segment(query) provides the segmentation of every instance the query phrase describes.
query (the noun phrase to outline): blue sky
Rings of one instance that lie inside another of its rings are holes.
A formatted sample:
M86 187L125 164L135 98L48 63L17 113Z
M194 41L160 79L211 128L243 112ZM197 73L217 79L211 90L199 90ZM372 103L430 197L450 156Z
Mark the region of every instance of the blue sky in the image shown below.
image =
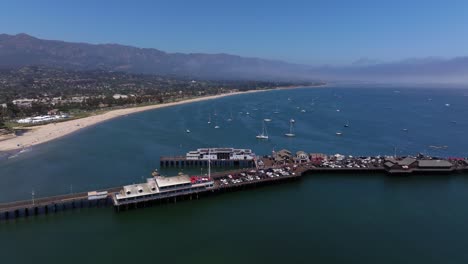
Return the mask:
M447 58L468 55L468 1L419 1L415 0L371 1L358 0L298 1L256 1L252 0L222 1L195 0L189 1L172 0L168 1L109 1L105 0L93 1L84 0L30 1L17 0L13 1L0 0L0 33L14 34L24 32L41 38L94 43L115 43L159 49L170 52L230 53L245 56L268 58L308 64L347 64L362 58L392 61L410 58L434 56Z

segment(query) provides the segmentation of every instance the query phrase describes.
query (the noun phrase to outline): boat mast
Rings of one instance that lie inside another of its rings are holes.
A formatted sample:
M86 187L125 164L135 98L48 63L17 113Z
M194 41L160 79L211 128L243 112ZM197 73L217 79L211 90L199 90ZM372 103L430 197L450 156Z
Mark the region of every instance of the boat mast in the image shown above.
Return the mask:
M211 148L209 148L209 152L208 165L208 176L210 180L211 178Z

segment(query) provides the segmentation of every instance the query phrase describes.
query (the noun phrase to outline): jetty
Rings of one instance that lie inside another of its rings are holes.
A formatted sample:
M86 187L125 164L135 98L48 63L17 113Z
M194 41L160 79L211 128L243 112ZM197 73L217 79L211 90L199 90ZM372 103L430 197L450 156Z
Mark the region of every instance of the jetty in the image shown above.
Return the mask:
M224 192L254 188L265 185L298 180L305 176L328 173L374 173L385 174L391 177L405 177L416 175L436 174L441 176L459 173L468 173L468 158L448 158L432 157L421 155L399 157L393 156L360 156L356 157L337 154L329 155L318 153L308 153L301 151L294 153L284 149L265 156L256 156L249 150L240 151L230 148L216 149L199 149L196 154L197 158L190 161L203 161L190 166L208 166L208 175L192 175L180 174L176 176L168 177L161 176L157 170L145 182L121 187L115 187L102 190L47 197L22 201L0 204L0 221L53 213L73 209L89 207L114 207L116 212L163 203L175 203L181 200L199 199L200 197L220 194ZM219 166L232 167L231 153L236 152L240 155L244 155L242 159L251 161L251 166L211 174L210 167L216 161ZM185 155L182 159L189 160Z

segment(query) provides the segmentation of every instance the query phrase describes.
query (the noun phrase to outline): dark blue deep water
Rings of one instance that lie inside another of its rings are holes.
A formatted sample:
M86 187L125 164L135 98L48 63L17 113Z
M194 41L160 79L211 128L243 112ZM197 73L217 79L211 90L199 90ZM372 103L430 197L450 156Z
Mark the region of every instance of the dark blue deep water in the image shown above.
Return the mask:
M251 263L468 263L468 254L464 246L468 244L468 175L394 178L382 175L313 175L298 182L227 194L216 197L116 214L110 209L89 209L27 219L0 224L0 248L2 263L28 263L32 260L42 260L48 263L78 263L99 261L121 263L140 261L164 262ZM259 155L283 148L331 154L339 153L354 155L392 155L396 149L399 155L422 153L439 156L467 156L468 144L468 90L439 87L433 88L331 86L319 88L273 91L235 96L140 113L105 122L55 141L41 145L12 159L0 159L0 202L30 198L33 188L37 197L117 186L141 181L159 166L160 155L179 155L196 148L212 146L226 146L252 148ZM261 121L269 117L273 121L268 123L269 141L259 141L254 137L261 131ZM296 119L295 138L283 137L289 128L288 120L292 118ZM429 146L448 146L440 150ZM211 114L212 125L206 124Z

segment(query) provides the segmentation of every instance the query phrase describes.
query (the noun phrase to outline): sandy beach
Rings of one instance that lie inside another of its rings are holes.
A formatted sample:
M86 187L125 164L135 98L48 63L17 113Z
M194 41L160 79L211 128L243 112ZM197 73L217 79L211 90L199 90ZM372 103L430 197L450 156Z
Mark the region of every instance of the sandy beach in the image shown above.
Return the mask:
M47 142L59 138L77 131L84 128L89 127L104 121L131 114L160 108L196 102L221 98L223 97L241 94L261 92L282 89L299 88L301 87L280 87L276 89L260 90L254 90L243 92L236 92L210 96L201 97L169 103L127 108L114 110L101 114L62 122L54 123L31 127L30 130L19 136L15 136L0 141L0 151L11 151L29 147Z

